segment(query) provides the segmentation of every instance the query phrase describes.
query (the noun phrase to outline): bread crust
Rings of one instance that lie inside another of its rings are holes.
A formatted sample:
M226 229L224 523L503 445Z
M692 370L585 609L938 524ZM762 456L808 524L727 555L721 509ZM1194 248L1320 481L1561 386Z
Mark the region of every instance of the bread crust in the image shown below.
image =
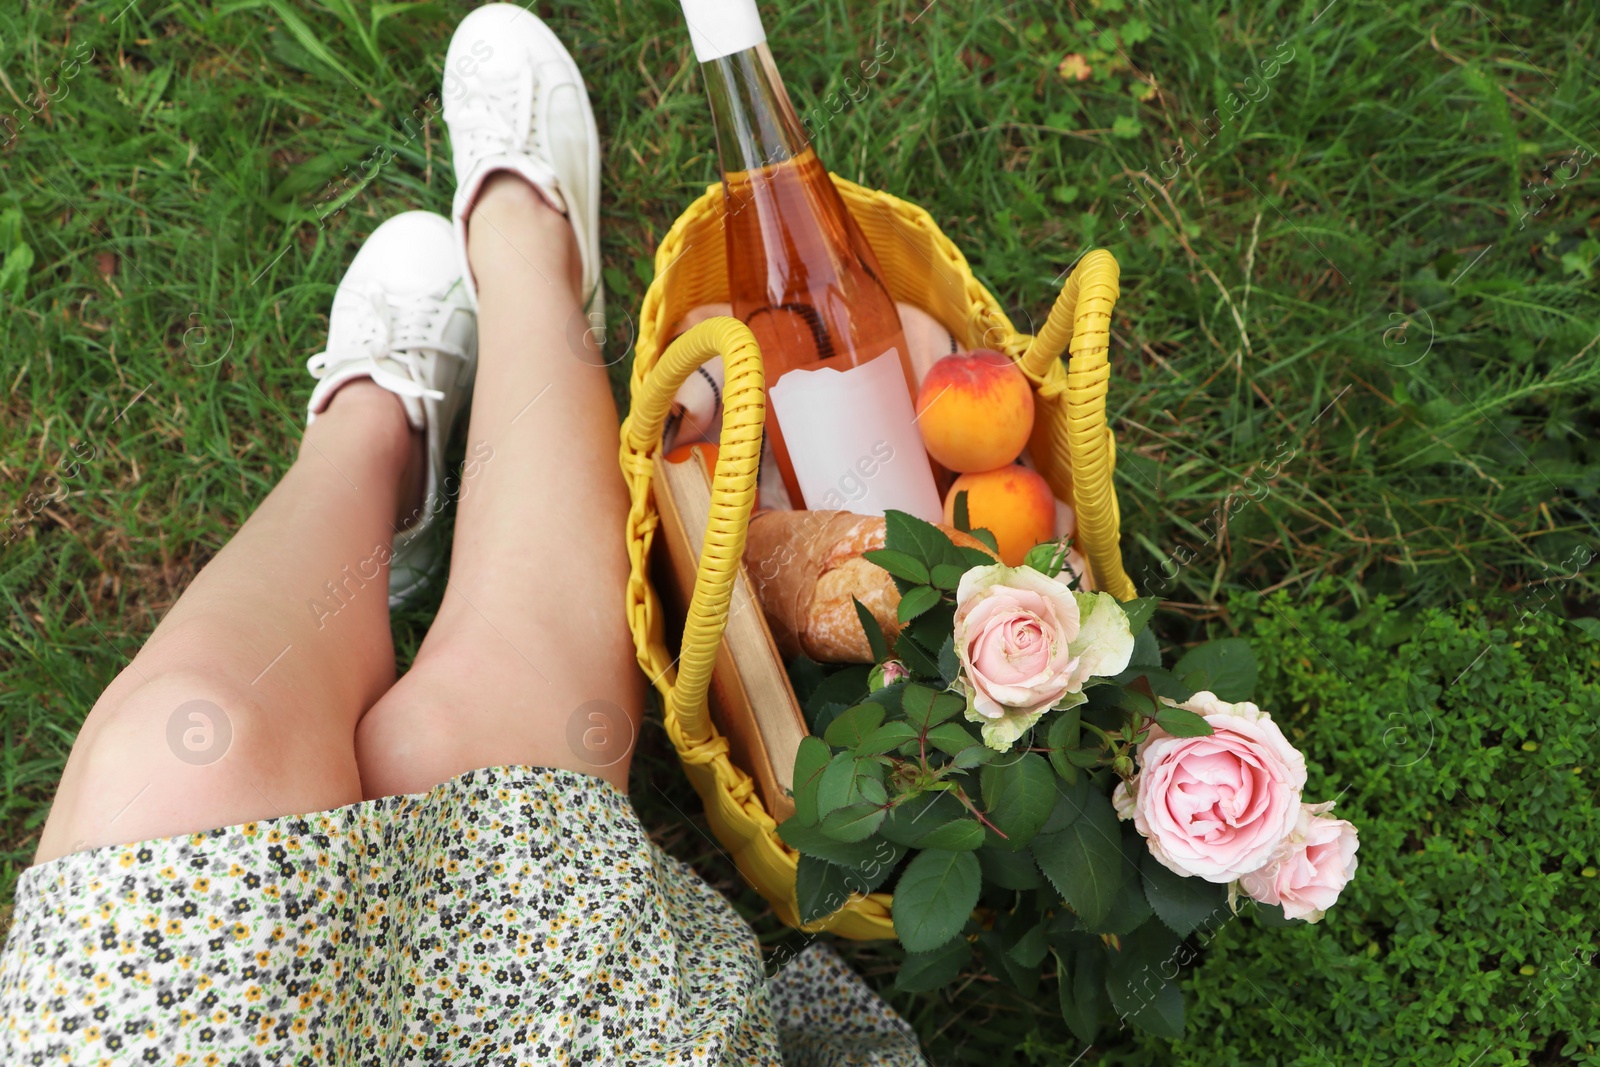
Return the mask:
M864 558L863 552L885 547L886 528L884 518L833 511L766 511L751 520L744 558L780 650L786 658L802 652L818 662L874 662L870 646L853 604L858 599L870 611L892 644L901 629L897 616L900 593L889 573ZM957 544L977 548L992 556L987 546L970 535L943 525L939 527Z

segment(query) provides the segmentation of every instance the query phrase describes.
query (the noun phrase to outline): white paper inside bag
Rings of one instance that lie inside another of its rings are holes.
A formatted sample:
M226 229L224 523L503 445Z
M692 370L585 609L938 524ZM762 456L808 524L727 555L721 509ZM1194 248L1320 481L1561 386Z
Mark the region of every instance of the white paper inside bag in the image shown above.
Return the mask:
M880 515L890 508L904 511L930 522L942 522L942 505L915 421L914 409L895 349L845 372L829 368L791 371L769 388L772 410L782 430L796 477L807 507L813 510L844 510L865 515Z

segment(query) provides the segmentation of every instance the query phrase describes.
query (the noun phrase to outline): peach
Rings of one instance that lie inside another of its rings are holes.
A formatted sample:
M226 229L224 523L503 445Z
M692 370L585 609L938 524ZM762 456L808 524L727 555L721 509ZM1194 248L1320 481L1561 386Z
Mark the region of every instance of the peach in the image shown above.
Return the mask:
M1037 544L1057 538L1056 503L1049 485L1042 476L1024 467L1014 465L986 471L964 473L954 480L945 499L944 512L946 523L953 525L956 497L961 491L966 491L969 526L974 529L985 528L994 534L1002 562L1009 566L1020 566L1029 550Z
M1014 462L1028 442L1034 419L1034 399L1027 379L1008 356L990 349L951 354L934 363L922 380L916 404L917 420L929 456L950 470L961 472L990 471Z

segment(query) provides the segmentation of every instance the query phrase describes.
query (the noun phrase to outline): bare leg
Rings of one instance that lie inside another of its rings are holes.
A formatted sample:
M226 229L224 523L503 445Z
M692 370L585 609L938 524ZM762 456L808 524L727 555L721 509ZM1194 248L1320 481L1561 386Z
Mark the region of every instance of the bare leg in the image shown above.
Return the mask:
M341 388L328 409L307 429L298 458L275 489L228 544L197 576L132 662L117 677L92 709L73 747L36 855L36 863L85 847L172 835L279 815L322 810L362 799L352 741L358 717L393 683L394 665L387 596L389 548L404 486L418 485L422 451L397 398L365 380Z
M479 356L468 456L484 458L463 484L450 579L440 611L411 671L362 720L356 739L363 784L369 796L421 791L466 770L502 764L549 766L598 774L624 789L644 693L624 615L626 490L618 467L618 423L605 371L595 356L573 352L567 326L579 312L578 249L569 223L518 177L502 174L488 183L472 215L467 249L479 292Z

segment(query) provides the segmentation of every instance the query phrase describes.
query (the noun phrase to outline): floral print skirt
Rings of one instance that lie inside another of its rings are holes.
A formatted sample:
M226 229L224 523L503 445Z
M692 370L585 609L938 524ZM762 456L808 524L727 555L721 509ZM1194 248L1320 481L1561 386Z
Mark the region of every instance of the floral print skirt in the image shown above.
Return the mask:
M0 1063L219 1065L563 1064L912 1065L924 1062L912 1031L828 949L814 945L768 980L754 934L717 892L650 841L626 796L601 779L560 769L497 766L465 773L423 794L378 799L314 814L275 818L176 837L85 850L28 869L18 882L12 928L0 959Z

